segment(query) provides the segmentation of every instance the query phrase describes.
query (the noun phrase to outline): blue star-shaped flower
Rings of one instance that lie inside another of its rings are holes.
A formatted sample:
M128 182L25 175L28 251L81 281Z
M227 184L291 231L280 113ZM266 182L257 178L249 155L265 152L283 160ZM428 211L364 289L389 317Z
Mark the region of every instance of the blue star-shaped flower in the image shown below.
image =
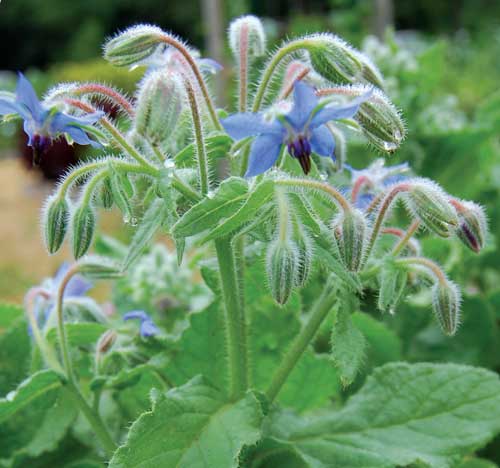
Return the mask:
M383 191L390 186L408 178L406 174L410 169L408 164L404 163L397 165L385 167L385 161L382 159L378 159L364 169L359 170L355 169L349 165L345 164L345 168L351 173L351 198L353 203L360 209L366 209L377 194Z
M97 112L81 117L70 116L54 108L47 108L38 98L30 82L25 78L23 74L19 73L15 99L0 98L0 115L17 114L24 120L24 130L29 138L28 145L33 148L35 164L39 163L42 156L50 145L52 140L63 134L67 134L77 143L83 145L89 144L95 147L102 147L99 143L91 139L84 130L86 126L93 124L103 116L103 112Z
M288 151L291 156L298 160L305 174L309 172L311 167L310 156L312 151L321 156L335 158L335 140L331 132L325 124L334 120L351 118L356 114L361 104L369 98L372 90L354 99L347 104L337 106L320 103L313 88L299 81L294 84L294 101L292 109L289 113L270 122L266 121L262 113L238 113L221 120L222 124L226 131L233 139L238 140L252 136L256 137L252 143L246 177L250 177L263 173L274 165L279 156L282 145L287 145Z
M126 321L133 319L137 319L140 320L140 333L141 337L146 338L157 335L160 331L151 318L145 311L137 310L126 313L122 318Z

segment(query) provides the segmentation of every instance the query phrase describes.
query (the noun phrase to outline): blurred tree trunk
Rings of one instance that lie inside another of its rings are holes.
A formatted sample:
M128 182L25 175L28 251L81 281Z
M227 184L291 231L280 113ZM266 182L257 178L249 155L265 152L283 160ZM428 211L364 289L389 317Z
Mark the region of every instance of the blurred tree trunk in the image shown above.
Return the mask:
M201 0L202 15L205 38L205 42L207 49L207 56L222 64L223 63L224 41L224 20L221 0ZM215 91L220 105L225 105L225 76L222 72L215 81Z
M393 0L374 0L374 33L378 38L383 39L386 28L394 26L394 4Z

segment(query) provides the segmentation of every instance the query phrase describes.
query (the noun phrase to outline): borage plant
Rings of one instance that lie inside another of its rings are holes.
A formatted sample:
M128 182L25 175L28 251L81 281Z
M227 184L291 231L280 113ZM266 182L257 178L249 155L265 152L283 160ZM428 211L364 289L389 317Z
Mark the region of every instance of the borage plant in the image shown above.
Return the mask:
M413 176L407 164L386 167L381 159L361 171L346 164L347 138L365 138L377 151L393 153L405 137L404 121L383 90L383 77L369 59L332 34L314 34L282 43L257 73L266 49L264 31L258 18L246 16L232 22L228 40L236 63L238 110L231 114L216 108L209 90L212 76L221 68L158 27L140 25L127 30L105 43L104 57L116 66L147 67L134 100L100 83L73 83L56 86L40 103L27 81L20 76L18 94L1 93L0 112L21 117L39 158L52 137L110 148L107 154L69 170L43 209L43 233L48 252L56 253L68 235L76 262L28 293L25 307L32 339L31 375L14 390L10 386L25 377L18 370L5 373L7 397L0 402L2 462L7 466L27 466L33 458L56 460L58 466L86 462L85 466L141 467L326 467L455 466L500 431L500 383L496 375L482 369L449 364L411 364L395 362L379 366L365 379L372 366L398 360L401 355L390 322L409 293L429 291L433 312L444 334L453 335L459 325L460 291L436 262L423 256L416 235L422 232L460 242L477 253L485 245L486 221L481 206L452 197L433 181ZM98 209L116 207L136 230L128 248L108 242L109 259L86 254L93 243ZM84 278L119 278L120 313L111 313L84 295L89 286ZM163 247L143 256L157 232L168 233L176 246L175 258ZM114 118L95 106L105 98L122 111ZM13 309L4 308L4 323L18 328ZM14 346L7 333L1 345ZM208 288L199 284L198 270Z

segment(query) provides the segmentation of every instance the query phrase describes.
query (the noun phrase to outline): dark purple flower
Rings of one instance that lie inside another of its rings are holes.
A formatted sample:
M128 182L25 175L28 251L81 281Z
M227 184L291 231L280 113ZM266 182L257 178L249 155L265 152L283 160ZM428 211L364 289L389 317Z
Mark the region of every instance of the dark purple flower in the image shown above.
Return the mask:
M290 112L270 122L266 121L262 113L240 113L234 114L220 121L226 131L233 139L238 140L252 136L256 137L252 143L246 177L250 177L263 173L274 165L277 160L283 145L286 145L289 153L292 157L298 160L305 174L309 173L311 165L310 158L312 152L321 156L335 158L335 140L331 132L325 124L334 120L351 118L356 114L361 104L371 96L372 90L343 105L329 105L327 101L320 102L313 88L299 81L294 84L294 103Z
M94 147L102 147L97 141L91 139L86 133L85 128L95 123L103 116L103 112L97 112L81 117L71 116L59 111L56 107L48 108L39 100L31 84L20 72L16 92L15 99L0 98L0 115L18 114L24 121L24 130L29 138L28 143L33 149L34 163L38 164L41 158L53 140L64 134L68 135L75 142L82 145L90 144Z
M140 333L141 337L146 338L157 335L160 331L151 318L145 311L137 310L126 313L122 318L126 321L136 319L140 320Z

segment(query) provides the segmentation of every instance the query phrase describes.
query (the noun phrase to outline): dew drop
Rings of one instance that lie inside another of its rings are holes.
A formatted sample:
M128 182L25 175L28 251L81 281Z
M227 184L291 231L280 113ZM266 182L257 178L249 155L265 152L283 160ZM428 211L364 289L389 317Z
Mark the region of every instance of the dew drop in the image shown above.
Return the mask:
M207 198L212 199L213 199L215 195L214 191L209 191L206 195Z
M12 391L8 393L5 398L8 401L13 401L15 397L16 392L14 391Z
M319 178L324 181L326 181L328 178L327 174L323 173L320 173Z
M388 152L392 152L396 150L398 147L399 146L395 143L391 142L384 142L383 145L384 150Z
M166 159L164 162L164 167L167 169L171 169L175 168L175 162L171 159Z
M125 224L129 224L131 220L131 216L128 214L124 214L123 217L123 221Z
M390 308L389 311L388 311L391 316L394 316L395 314L395 310L394 308Z
M130 220L130 224L131 226L136 227L138 224L138 219L135 217L131 217Z

